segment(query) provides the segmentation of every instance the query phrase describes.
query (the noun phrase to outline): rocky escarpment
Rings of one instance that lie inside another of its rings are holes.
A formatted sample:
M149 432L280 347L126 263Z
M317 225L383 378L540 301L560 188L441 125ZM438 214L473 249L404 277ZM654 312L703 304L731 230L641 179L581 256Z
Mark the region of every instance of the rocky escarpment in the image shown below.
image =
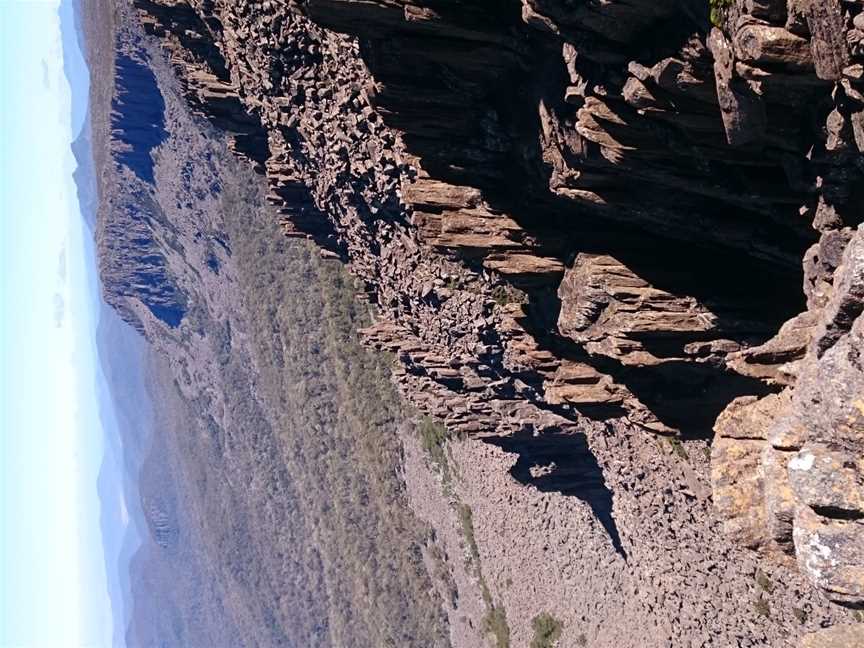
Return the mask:
M154 220L160 220L161 210L153 209L153 199L139 187L135 191L104 196L112 211L125 213L127 217L109 221L103 220L98 224L97 241L107 253L100 256L101 275L113 286L106 294L107 299L138 331L143 331L140 309L145 309L169 326L176 328L182 320L186 310L186 298L172 277L166 257L153 233ZM149 69L146 53L139 49L132 49L117 56L114 74L116 89L111 102L111 154L117 162L119 174L128 178L134 177L145 183L154 182L154 165L152 153L166 138L165 121L165 105L153 72Z
M817 589L843 606L861 606L861 425L857 403L861 265L858 261L862 134L861 7L856 3L765 0L573 3L555 0L465 2L320 0L277 3L135 0L142 24L166 49L193 110L233 136L233 148L264 174L287 235L311 238L360 277L380 317L365 333L368 343L397 355L396 380L415 407L444 421L451 433L479 437L522 458L511 473L531 486L584 495L632 563L660 561L665 593L688 568L655 556L674 547L678 528L691 545L714 543L733 598L742 576L732 565L743 560L709 521L713 509L731 540L758 550L798 599L791 558ZM661 638L731 642L731 627L703 626L705 616L740 617L721 602L716 609L677 613ZM667 437L691 459L668 474L645 474L655 436ZM788 617L754 622L740 645L787 645ZM586 432L585 458L570 471L554 460L556 439ZM719 589L712 568L694 563L695 582ZM546 480L525 469L540 464L557 466ZM160 304L181 303L160 280ZM712 438L711 468L697 457ZM642 572L629 583L641 592L650 576ZM639 519L649 520L652 538L637 532ZM602 478L583 480L592 460ZM845 612L818 612L826 624ZM669 610L652 598L647 608Z
M782 392L762 399L744 398L734 400L717 421L717 434L712 456L716 504L727 528L749 546L771 552L795 555L800 567L831 601L854 608L864 606L864 579L862 481L862 384L860 309L864 276L864 241L861 230L854 231L837 266L833 282L822 299L812 299L814 308L797 319L798 328L806 330L806 355L781 366L793 383ZM799 325L802 320L810 325L805 328Z

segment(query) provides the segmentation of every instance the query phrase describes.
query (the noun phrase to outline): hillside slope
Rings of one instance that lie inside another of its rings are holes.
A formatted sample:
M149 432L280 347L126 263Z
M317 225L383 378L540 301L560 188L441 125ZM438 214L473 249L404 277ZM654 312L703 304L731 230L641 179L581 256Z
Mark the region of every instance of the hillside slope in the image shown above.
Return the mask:
M407 504L436 529L438 553L466 549L472 573L443 562L479 618L468 624L456 603L440 602L456 645L527 645L543 612L563 622L562 643L598 646L794 646L805 632L853 620L864 602L862 367L859 360L864 273L861 251L862 51L864 20L856 3L759 0L645 2L312 0L260 4L243 0L137 0L122 7L124 29L118 37L112 133L116 172L126 188L102 214L103 274L115 307L156 341L206 339L218 366L218 338L227 364L234 362L236 330L269 359L256 372L280 355L266 327L279 320L279 307L248 312L246 324L224 328L240 300L226 297L225 281L258 288L236 294L264 295L253 257L224 263L235 246L222 237L226 184L208 169L214 154L195 146L179 95L198 119L225 136L232 151L267 183L270 221L248 221L232 235L266 241L275 231L318 244L321 258L344 260L373 309L373 320L354 319L368 345L394 355L393 377L406 401L428 419L424 439L432 465L405 450ZM211 362L204 356L171 367L189 397L207 394L197 407L224 412L240 385L198 386ZM123 122L156 86L166 98L164 123L148 117L146 133ZM288 371L271 374L268 417L285 405ZM303 345L329 326L331 314L309 318ZM309 304L309 298L275 294L269 303ZM418 496L438 490L431 504Z

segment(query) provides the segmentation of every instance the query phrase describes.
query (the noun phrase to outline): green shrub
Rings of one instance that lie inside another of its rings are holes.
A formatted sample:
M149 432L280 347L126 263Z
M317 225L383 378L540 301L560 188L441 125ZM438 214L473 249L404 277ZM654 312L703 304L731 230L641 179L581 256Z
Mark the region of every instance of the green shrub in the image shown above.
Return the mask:
M710 14L710 20L712 24L718 27L722 26L723 21L725 17L726 12L732 3L732 0L709 0Z
M549 614L544 612L537 616L532 621L532 627L534 634L529 648L553 648L560 637L562 632L562 623Z

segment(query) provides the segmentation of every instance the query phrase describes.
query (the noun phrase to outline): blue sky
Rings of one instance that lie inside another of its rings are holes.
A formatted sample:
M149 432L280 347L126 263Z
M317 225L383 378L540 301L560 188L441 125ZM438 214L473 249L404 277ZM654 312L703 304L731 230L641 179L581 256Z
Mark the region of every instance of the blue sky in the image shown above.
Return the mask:
M91 238L80 213L72 174L76 165L69 146L82 127L80 108L72 120L72 90L64 72L59 14L59 0L0 0L0 577L0 647L57 648L112 645L112 616L107 587L96 481L105 451L96 386L101 379L95 344L99 300ZM79 63L72 75L77 99L86 98L87 81ZM81 54L67 50L67 57Z

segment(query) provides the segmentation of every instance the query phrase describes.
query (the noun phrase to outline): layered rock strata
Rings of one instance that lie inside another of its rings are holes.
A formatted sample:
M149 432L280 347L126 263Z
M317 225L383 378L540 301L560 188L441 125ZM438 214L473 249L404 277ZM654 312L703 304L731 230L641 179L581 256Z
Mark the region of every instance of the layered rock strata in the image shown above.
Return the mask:
M846 606L862 605L862 434L858 401L862 265L858 261L864 111L864 16L858 3L765 0L574 3L552 0L462 2L373 0L314 0L260 3L199 0L135 0L143 26L165 46L192 108L232 136L234 149L264 174L287 235L312 238L326 255L345 259L379 312L378 322L365 331L368 342L397 356L395 378L416 408L445 422L452 433L498 440L593 431L587 438L622 521L640 505L624 503L641 446L631 434L659 434L699 445L716 435L711 454L713 504L730 538L776 559L781 570L793 552L801 570L829 599ZM698 502L707 500L706 472L680 476ZM163 281L155 306L183 304ZM640 554L628 532L623 550Z

